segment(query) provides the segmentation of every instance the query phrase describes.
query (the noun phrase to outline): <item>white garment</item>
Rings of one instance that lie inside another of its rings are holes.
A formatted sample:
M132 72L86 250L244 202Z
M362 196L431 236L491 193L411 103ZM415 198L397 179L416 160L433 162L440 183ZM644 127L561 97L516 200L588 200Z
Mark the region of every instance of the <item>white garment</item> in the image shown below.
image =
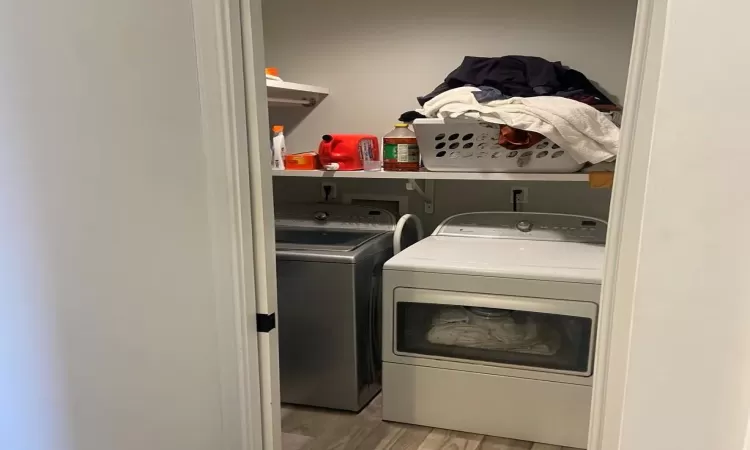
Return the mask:
M578 163L597 163L614 159L619 150L619 130L606 115L583 103L563 97L545 96L523 98L519 97L482 103L478 102L472 93L480 89L473 87L461 87L444 92L426 103L422 109L416 111L428 117L439 117L445 119L468 118L507 125L522 130L540 133L569 152Z
M428 332L426 338L431 343L436 344L533 354L550 356L555 354L560 348L560 336L553 330L545 330L545 333L540 333L540 325L531 317L524 323L520 324L515 322L510 313L493 317L485 317L473 313L463 308L445 308L433 320L433 326Z

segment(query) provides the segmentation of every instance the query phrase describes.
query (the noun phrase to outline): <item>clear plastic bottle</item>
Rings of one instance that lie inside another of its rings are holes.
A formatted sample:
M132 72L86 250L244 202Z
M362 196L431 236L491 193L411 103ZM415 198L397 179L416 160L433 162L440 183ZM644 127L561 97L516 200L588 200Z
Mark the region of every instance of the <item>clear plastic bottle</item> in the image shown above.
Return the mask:
M285 170L285 164L284 160L286 155L285 137L283 132L285 128L281 125L275 125L271 128L274 134L272 140L272 169L277 170Z
M408 124L400 123L395 125L394 129L383 137L383 169L386 171L419 171L420 167L420 158L419 149L415 133L409 129Z

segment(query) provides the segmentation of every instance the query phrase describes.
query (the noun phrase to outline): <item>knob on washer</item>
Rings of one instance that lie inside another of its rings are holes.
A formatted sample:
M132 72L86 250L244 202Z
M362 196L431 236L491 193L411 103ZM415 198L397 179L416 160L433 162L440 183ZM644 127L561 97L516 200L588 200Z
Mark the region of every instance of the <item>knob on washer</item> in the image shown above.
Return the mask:
M517 223L516 227L519 231L524 232L529 232L533 229L533 224L529 221L524 220Z

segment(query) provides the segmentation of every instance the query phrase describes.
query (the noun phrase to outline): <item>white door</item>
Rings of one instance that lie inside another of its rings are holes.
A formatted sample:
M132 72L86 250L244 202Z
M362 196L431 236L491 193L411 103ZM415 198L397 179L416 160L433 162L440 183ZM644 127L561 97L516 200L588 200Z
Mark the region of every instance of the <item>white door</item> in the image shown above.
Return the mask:
M246 130L230 109L245 107L241 68L226 64L228 59L241 57L239 46L239 2L171 0L24 0L0 5L0 318L0 448L22 450L246 450L263 448L257 336L255 330L254 242L252 222L244 213L250 210Z
M589 450L697 450L701 449L746 450L750 448L750 262L750 236L745 225L750 217L747 174L750 158L746 141L748 89L731 89L750 67L747 51L750 29L746 24L750 6L746 0L670 1L641 0L628 91L623 151L619 156L610 221L607 264L601 307L600 336L595 373L594 409Z

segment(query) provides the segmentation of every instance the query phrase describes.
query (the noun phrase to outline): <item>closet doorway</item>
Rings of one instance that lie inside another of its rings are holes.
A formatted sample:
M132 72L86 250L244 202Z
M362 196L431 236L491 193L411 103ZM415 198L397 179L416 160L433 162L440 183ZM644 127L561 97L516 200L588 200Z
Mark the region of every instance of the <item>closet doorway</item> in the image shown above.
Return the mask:
M645 60L658 44L652 35L651 8L648 1L633 1L609 5L594 2L562 4L527 3L493 15L497 2L464 6L448 2L406 5L384 2L360 4L332 0L321 2L305 15L288 15L304 6L296 0L271 1L244 0L242 28L245 44L245 80L251 153L250 157L253 222L266 238L261 254L254 257L265 290L258 311L277 312L276 275L273 246L273 204L321 201L321 184L326 175L269 171L268 125L285 123L287 152L302 153L316 148L322 134L340 131L385 133L401 112L413 107L415 97L428 92L467 55L501 56L508 54L527 54L563 62L586 74L607 96L626 106L622 114L622 144L616 177L622 185L628 172L639 110L648 108L642 97L643 90L656 81L652 72L644 71ZM346 192L349 198L380 198L384 203L405 197L407 211L421 217L428 233L449 215L470 211L510 210L515 190L521 188L530 194L523 210L582 214L603 219L621 220L615 209L624 201L617 188L594 189L593 177L586 174L462 175L436 175L400 176L387 174L333 175L338 193ZM291 431L298 425L284 425L284 419L295 416L297 410L279 407L278 360L278 339L272 331L261 343L267 364L264 391L265 439L277 446L284 430ZM604 402L603 368L607 363L609 335L613 311L605 294L600 312L594 376L594 404L590 448L600 439L598 411ZM288 85L264 80L266 66L278 67L280 76ZM610 231L609 243L619 238L620 228ZM418 189L404 187L416 180Z

